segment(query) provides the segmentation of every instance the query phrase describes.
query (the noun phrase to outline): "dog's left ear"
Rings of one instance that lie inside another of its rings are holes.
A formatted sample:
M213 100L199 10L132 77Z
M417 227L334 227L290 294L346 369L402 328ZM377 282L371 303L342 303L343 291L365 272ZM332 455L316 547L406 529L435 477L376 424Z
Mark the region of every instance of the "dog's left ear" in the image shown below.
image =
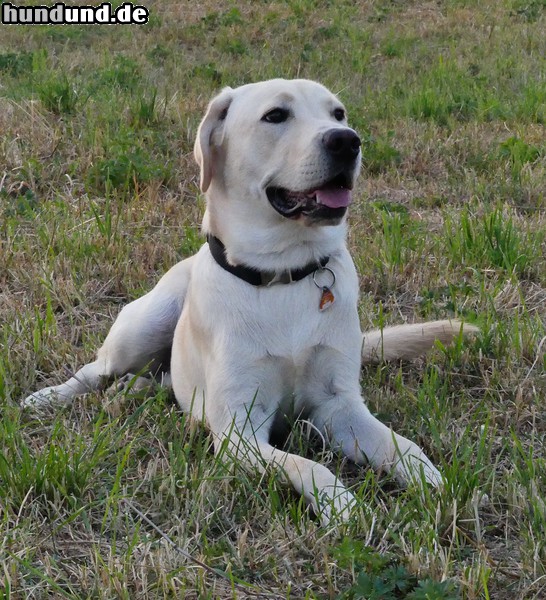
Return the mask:
M214 174L214 157L215 147L221 145L223 129L223 123L227 115L227 112L233 99L233 90L229 87L225 87L221 93L210 102L206 113L198 129L197 136L194 148L194 156L201 170L200 179L200 187L202 192L206 192L209 187Z

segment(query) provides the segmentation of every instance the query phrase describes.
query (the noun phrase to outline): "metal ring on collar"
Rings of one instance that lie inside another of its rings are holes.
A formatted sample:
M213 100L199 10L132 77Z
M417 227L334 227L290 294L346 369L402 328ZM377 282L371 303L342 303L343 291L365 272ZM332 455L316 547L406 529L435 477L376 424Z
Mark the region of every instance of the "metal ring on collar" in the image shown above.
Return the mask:
M336 279L336 277L334 271L330 268L326 266L322 267L320 267L316 269L313 273L313 281L316 286L320 289L324 289L325 287L329 289L330 289L334 286ZM318 272L324 272L327 271L331 274L332 278L332 283L328 286L321 285L316 281L316 276Z

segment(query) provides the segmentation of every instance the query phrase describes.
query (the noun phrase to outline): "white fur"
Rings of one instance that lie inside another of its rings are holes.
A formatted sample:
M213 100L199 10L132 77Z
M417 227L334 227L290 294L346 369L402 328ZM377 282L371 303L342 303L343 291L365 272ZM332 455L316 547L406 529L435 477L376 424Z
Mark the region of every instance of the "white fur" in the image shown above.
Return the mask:
M198 419L204 419L214 435L216 449L257 468L279 467L288 481L306 498L325 524L336 516L345 520L355 505L355 498L324 465L275 448L268 442L275 422L285 414L304 414L338 448L355 463L369 462L377 469L390 469L403 484L415 479L437 485L442 481L438 471L417 445L390 430L370 413L361 396L359 380L361 362L413 357L431 348L436 339L448 344L460 331L461 323L445 321L389 328L362 336L357 312L358 278L345 242L347 224L319 225L304 217L290 221L277 213L268 202L264 188L271 185L297 191L317 188L331 177L329 159L321 142L325 130L348 127L332 117L334 108L342 106L338 99L318 83L302 80L275 80L223 90L210 104L197 135L195 155L201 169L201 186L208 200L203 229L224 241L229 262L277 272L329 256L328 266L335 273L334 304L322 312L318 310L322 292L310 276L292 284L257 288L227 272L215 262L206 243L197 254L173 267L149 294L123 308L93 363L86 365L65 383L36 392L23 401L26 407L71 402L77 395L99 388L110 379L146 369L156 373L159 357L172 347L171 375L173 389L180 406ZM290 119L279 124L264 123L261 116L280 104L290 110Z

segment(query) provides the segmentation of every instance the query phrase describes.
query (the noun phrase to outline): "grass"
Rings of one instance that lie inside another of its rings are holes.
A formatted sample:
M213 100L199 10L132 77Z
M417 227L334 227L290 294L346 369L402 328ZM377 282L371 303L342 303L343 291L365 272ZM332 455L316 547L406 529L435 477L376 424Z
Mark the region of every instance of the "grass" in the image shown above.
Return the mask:
M143 27L11 27L2 32L0 52L0 598L391 598L540 599L546 592L546 408L546 260L546 149L545 14L543 1L429 2L286 0L265 3L208 1L196 4L153 3L150 23ZM350 246L360 273L362 327L459 315L482 326L477 340L437 349L427 360L366 368L361 379L370 409L403 434L418 441L446 475L442 492L400 490L388 478L346 463L316 443L304 425L294 427L287 445L336 469L362 501L362 512L343 530L325 530L274 472L261 476L226 467L211 453L211 441L201 425L190 423L163 392L146 401L134 393L89 395L69 409L39 418L20 413L17 402L31 390L60 381L93 355L122 305L149 290L163 272L200 246L199 223L204 208L191 151L198 123L211 95L221 87L277 76L315 78L339 93L363 139L363 172L351 214Z

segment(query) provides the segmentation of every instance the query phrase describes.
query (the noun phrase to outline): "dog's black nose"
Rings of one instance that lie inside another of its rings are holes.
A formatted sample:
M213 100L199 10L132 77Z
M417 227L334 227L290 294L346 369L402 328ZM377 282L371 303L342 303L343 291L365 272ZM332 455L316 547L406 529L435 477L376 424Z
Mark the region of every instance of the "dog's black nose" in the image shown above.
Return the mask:
M325 132L322 139L324 147L327 149L331 156L343 161L347 161L354 160L358 155L361 144L359 136L351 129L334 128Z

